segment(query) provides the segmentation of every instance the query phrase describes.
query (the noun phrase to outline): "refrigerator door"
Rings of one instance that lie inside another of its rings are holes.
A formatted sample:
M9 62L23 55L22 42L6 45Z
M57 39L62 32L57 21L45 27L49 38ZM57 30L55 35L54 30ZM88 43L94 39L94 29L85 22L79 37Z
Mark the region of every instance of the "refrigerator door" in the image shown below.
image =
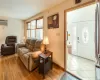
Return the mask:
M100 65L100 3L98 2L97 4L95 16L95 48L96 50L95 51L97 63L97 65Z

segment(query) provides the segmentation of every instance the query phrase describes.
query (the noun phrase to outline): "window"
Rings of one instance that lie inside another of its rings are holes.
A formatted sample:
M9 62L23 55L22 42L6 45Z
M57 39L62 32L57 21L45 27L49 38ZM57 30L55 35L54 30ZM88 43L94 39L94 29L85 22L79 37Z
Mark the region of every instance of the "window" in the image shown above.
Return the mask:
M27 36L28 38L31 37L30 33L31 29L31 25L32 24L28 23L27 32Z
M35 20L34 20L28 23L27 32L27 38L34 38L39 39L43 39L43 18Z
M36 34L36 38L39 39L43 39L43 19L39 19L38 21L37 19L37 25Z

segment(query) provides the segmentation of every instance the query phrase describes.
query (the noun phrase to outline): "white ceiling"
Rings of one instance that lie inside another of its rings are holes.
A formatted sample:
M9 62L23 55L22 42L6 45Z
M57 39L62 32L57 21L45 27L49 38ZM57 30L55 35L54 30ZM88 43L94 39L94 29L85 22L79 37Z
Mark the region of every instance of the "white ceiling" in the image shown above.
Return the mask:
M39 13L45 10L58 4L66 0L0 0L0 16L9 17L21 19L26 19L37 14L38 13Z

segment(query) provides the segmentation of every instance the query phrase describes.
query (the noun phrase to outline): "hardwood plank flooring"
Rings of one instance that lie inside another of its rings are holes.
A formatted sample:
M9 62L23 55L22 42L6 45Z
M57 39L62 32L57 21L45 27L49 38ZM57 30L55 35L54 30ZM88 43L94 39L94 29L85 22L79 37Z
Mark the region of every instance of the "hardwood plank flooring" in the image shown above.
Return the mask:
M43 79L42 75L38 73L38 69L35 70L31 72L28 71L20 60L16 54L8 56L0 56L0 80L57 80L59 77L63 72L63 70L62 70L58 67L55 65L53 65L53 69L48 72L45 79Z

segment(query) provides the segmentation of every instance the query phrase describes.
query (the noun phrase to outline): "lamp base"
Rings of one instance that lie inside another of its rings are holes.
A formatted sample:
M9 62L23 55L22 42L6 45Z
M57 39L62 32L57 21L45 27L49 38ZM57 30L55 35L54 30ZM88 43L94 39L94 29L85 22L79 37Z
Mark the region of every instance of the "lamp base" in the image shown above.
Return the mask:
M44 54L47 54L47 50L46 51L45 49Z
M47 49L45 44L45 49L44 54L47 54Z

